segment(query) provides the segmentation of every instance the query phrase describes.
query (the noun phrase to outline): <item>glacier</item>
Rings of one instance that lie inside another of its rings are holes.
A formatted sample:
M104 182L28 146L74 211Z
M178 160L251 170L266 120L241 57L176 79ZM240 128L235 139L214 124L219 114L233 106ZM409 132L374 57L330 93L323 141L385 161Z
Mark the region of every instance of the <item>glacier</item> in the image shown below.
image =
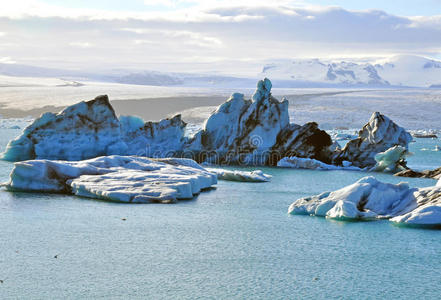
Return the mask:
M288 213L294 215L302 214L325 217L330 219L343 220L364 220L387 219L399 225L403 225L429 227L437 227L441 226L441 187L439 181L436 186L425 188L410 188L407 183L391 184L379 181L373 177L365 177L350 185L338 190L331 192L326 192L319 195L309 197L301 198L293 202L288 209Z

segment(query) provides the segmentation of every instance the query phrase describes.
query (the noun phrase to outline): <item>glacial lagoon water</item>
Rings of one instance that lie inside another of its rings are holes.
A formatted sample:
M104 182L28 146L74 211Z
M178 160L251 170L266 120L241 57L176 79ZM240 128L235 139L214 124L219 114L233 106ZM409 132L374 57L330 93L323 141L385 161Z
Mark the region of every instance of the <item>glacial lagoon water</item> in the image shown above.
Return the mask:
M288 206L297 198L337 189L351 183L368 174L348 171L321 171L263 168L264 172L274 176L271 183L241 183L220 181L216 189L200 194L197 198L172 205L151 204L137 205L111 203L63 195L0 192L0 281L0 299L86 299L94 298L117 299L128 298L151 299L416 299L439 299L441 292L441 231L397 227L386 221L362 222L338 222L316 217L287 215ZM441 140L419 139L410 146L415 155L409 159L409 165L418 168L433 168L441 165L441 152L431 151ZM381 180L393 183L408 181L412 187L432 186L436 181L429 179L395 178L389 174L371 174ZM3 150L8 140L19 134L19 130L0 130L0 150ZM13 164L0 161L0 181L6 181Z

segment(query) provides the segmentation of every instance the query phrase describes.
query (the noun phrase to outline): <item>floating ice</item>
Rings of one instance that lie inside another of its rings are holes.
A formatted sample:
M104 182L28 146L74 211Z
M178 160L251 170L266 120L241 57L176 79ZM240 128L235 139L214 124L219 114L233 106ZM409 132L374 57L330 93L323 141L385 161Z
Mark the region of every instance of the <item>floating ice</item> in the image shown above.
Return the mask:
M412 141L412 136L403 128L399 126L387 117L375 111L372 115L368 123L360 130L358 138L349 141L343 149L339 152L333 160L338 163L344 160L351 161L354 165L362 168L367 167L373 168L376 164L375 156L379 153L383 152L392 147L398 145L408 149L408 143Z
M250 171L229 170L216 168L206 168L207 171L217 174L217 178L220 180L230 181L249 182L267 182L271 180L272 176L264 173L260 170Z
M205 155L198 160L210 163L261 165L275 165L281 157L294 155L302 157L320 158L327 159L330 153L329 147L332 143L330 136L325 132L319 129L317 124L312 122L302 126L290 123L288 112L288 101L284 99L280 102L271 95L271 82L266 78L258 82L256 90L251 100L245 99L243 94L235 93L226 102L219 106L216 110L206 121L201 131L193 139L187 149Z
M333 192L328 192L315 196L303 198L297 200L291 204L288 210L289 214L304 214L327 217L327 218L343 220L355 220L378 219L387 218L396 223L426 226L441 226L441 187L437 186L435 187L419 189L411 188L405 183L396 184L383 183L377 180L373 177L364 177L353 184Z
M286 157L282 159L277 163L277 167L293 168L298 169L303 169L326 170L352 170L361 171L362 169L352 166L350 162L344 161L342 166L337 166L324 163L318 160L308 158L290 157Z
M10 190L33 192L55 192L70 193L81 196L112 201L135 203L162 202L167 203L182 199L189 199L203 190L208 188L217 183L217 176L201 167L192 160L175 158L169 159L151 159L142 157L126 156L109 156L107 157L100 157L88 160L71 162L67 161L34 160L15 163L14 168L10 176L10 180L5 186Z
M57 114L49 113L44 114L25 129L21 136L9 142L6 150L2 158L10 161L19 161L37 158L71 160L78 160L110 154L123 154L127 147L121 141L120 125L115 113L108 100L107 96L100 96L94 100L87 102L81 102L65 109L61 112Z
M93 100L72 105L57 114L49 113L44 114L25 129L21 136L9 142L2 158L11 161L19 161L33 159L82 160L105 155L137 155L151 157L188 157L202 163L252 165L275 165L284 157L310 158L328 164L348 166L349 162L356 168L374 167L376 154L396 145L400 145L406 148L411 136L403 129L381 114L375 113L361 131L357 139L349 141L342 151L337 143L332 143L332 138L313 121L301 126L290 122L287 99L280 101L271 95L271 82L266 78L258 82L256 90L251 100L245 99L243 94L236 93L214 111L206 121L200 131L190 134L186 124L179 115L156 122L146 122L134 116L124 116L117 118L107 96L99 96Z
M409 154L405 147L399 146L394 146L383 152L376 154L374 158L377 163L373 168L372 171L383 172L393 172L393 173L405 170L407 168L403 167L406 165L405 161L405 157Z

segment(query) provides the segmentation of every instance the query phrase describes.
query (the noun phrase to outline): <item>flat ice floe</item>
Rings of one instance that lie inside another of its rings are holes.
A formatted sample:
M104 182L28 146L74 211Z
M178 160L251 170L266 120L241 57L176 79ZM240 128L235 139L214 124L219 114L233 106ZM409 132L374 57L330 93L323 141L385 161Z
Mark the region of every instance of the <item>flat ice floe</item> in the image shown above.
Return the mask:
M303 214L326 217L331 219L348 220L390 219L393 222L404 225L431 226L441 226L441 188L439 185L432 187L420 189L412 188L406 183L394 184L384 183L377 180L373 177L364 177L353 184L332 192L326 192L315 196L302 198L297 200L291 204L288 210L289 214Z
M151 159L142 157L126 156L107 156L81 161L62 161L36 160L17 162L10 176L10 181L5 185L8 190L34 192L46 192L71 193L75 195L111 201L135 203L142 203L157 202L168 203L183 199L190 199L203 190L211 187L217 183L217 176L201 167L193 161L188 159Z
M272 176L264 173L260 170L250 171L246 171L230 170L215 168L206 168L207 171L217 174L217 178L220 180L230 181L249 182L267 182L271 180Z
M289 168L302 169L327 170L345 170L362 171L364 170L357 167L351 165L351 162L343 161L343 166L330 165L315 159L295 157L286 157L282 159L277 163L278 168L279 167Z

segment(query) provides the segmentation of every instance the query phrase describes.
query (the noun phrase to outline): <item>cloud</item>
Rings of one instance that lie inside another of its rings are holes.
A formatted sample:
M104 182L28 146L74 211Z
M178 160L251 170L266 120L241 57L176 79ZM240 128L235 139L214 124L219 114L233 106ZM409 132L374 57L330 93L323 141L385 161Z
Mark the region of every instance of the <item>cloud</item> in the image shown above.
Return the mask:
M222 41L216 37L203 35L203 34L196 32L184 30L157 30L142 28L123 28L120 30L134 33L145 36L151 39L136 39L134 44L158 44L153 41L168 39L168 41L172 40L172 42L181 44L194 45L204 47L216 47L222 45Z
M213 0L166 1L179 8L169 11L124 12L72 9L68 10L32 0L14 1L11 6L0 12L0 28L9 34L3 35L1 41L11 46L2 49L1 55L13 57L15 61L56 66L72 65L78 67L132 67L145 68L160 63L168 63L172 69L174 64L182 62L198 64L202 61L246 61L255 62L280 58L317 57L344 57L385 56L395 54L421 54L434 53L441 48L441 16L423 17L400 17L376 10L362 11L353 11L335 7L307 6L298 1L283 1L273 2L256 0L232 1L221 2ZM22 11L15 2L30 4ZM146 4L152 5L158 1L145 1Z
M0 63L3 64L13 64L17 63L15 61L10 58L12 57L0 57Z
M87 42L70 42L69 45L74 47L83 48L89 48L93 46L91 43Z

